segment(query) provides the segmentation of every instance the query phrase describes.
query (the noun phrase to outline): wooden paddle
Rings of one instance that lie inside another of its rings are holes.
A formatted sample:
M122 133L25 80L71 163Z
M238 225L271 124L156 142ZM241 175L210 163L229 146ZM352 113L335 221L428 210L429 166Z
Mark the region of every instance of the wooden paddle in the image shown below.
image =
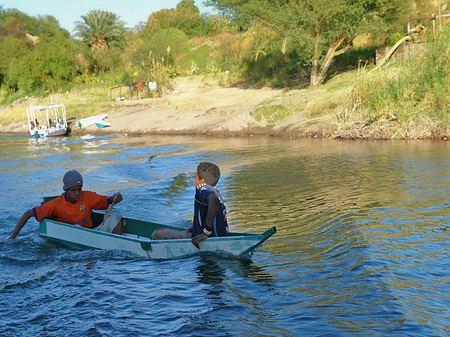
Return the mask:
M116 195L115 196L111 204L105 214L103 218L103 220L102 224L105 223L110 214L112 210L114 205L115 205Z

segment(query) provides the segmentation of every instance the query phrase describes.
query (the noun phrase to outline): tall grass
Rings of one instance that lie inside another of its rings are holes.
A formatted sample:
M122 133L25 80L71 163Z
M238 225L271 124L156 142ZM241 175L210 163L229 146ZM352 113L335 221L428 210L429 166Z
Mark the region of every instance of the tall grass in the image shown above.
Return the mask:
M434 120L440 128L448 125L450 117L450 26L449 24L436 40L427 44L426 50L420 55L409 61L402 61L372 73L367 73L363 68L360 72L359 81L355 87L352 96L354 103L358 104L371 123L381 119L395 120L403 124L426 119Z

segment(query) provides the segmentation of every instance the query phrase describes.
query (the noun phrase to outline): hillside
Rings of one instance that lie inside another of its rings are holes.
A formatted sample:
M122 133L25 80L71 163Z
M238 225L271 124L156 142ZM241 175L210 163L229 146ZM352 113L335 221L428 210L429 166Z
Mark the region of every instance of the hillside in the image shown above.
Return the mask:
M110 101L108 89L102 89L100 94L74 91L59 95L57 100L66 102L68 120L75 121L80 118L106 112L111 126L103 129L92 126L81 130L76 126L72 126L72 135L87 134L112 134L117 133L140 134L168 134L232 136L265 135L281 137L319 137L368 139L408 139L446 138L446 135L435 130L432 125L423 124L410 127L407 134L394 121L382 120L369 124L365 116L360 116L355 108L350 105L350 98L355 80L357 76L356 72L350 72L336 77L324 85L316 88L294 88L290 89L252 88L237 85L226 87L219 86L218 81L212 77L195 76L176 79L173 90L158 98L126 100L118 103ZM26 107L30 104L44 104L49 98L43 99L26 99L0 110L0 133L27 133L26 124Z

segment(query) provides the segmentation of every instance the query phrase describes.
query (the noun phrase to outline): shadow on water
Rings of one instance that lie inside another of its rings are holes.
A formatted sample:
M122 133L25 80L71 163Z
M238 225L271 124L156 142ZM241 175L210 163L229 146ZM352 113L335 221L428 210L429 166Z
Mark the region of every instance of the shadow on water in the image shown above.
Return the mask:
M199 264L196 268L199 282L209 285L216 285L222 283L225 279L234 277L243 278L255 283L269 288L273 287L272 276L262 268L257 265L249 258L229 258L211 255L211 256L202 254L199 258Z

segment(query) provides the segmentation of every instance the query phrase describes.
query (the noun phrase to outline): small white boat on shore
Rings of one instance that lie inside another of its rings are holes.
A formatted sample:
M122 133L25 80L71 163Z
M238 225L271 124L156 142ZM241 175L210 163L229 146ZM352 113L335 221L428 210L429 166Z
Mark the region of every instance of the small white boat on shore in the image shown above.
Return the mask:
M64 103L56 104L51 103L50 105L36 105L38 106L31 105L27 110L28 126L30 135L34 138L41 138L63 136L67 135L69 131L66 120L66 111Z
M103 114L102 114L85 118L79 120L77 124L78 125L80 129L86 128L92 125L97 125L97 127L101 128L105 127L110 126L110 122L103 121L103 119L107 117L107 113Z

